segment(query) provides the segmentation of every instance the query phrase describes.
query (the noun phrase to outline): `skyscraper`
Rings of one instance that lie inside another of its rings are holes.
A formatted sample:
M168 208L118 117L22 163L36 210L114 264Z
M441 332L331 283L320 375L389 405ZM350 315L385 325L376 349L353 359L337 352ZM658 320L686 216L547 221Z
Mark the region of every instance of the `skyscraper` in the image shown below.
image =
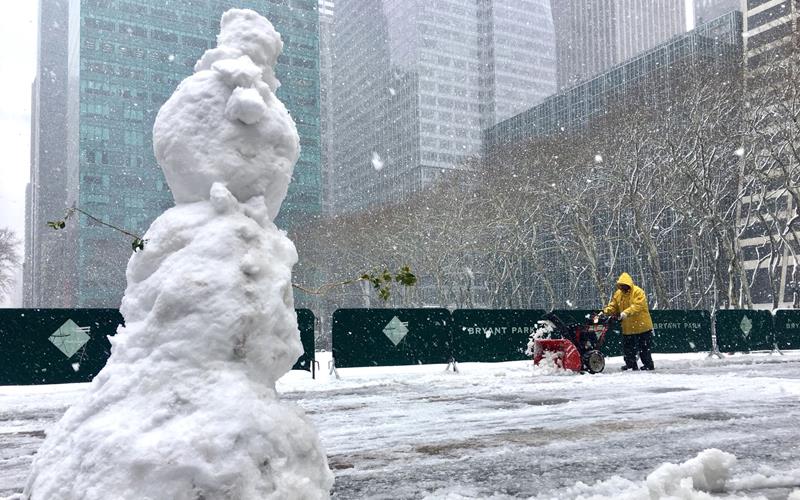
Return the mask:
M420 0L363 2L356 0L337 0L335 8L333 105L335 149L334 162L335 205L338 211L348 211L403 198L429 183L443 172L456 168L480 148L482 127L544 98L555 90L554 47L549 0L481 0L477 2L450 0L431 2Z
M332 160L333 155L332 126L332 110L331 95L333 83L332 64L332 45L334 21L334 11L335 5L332 0L319 0L319 26L320 66L320 114L321 148L322 212L327 213L333 213L333 183Z
M297 123L302 149L290 191L279 218L286 224L305 214L320 212L321 199L320 170L318 13L316 0L294 0L277 3L249 0L70 0L41 0L39 69L34 94L31 212L32 230L31 290L29 306L117 307L125 286L124 270L132 247L125 237L89 218L76 214L61 234L46 228L46 221L61 218L65 207L74 205L108 223L141 235L154 218L174 203L152 152L152 124L159 109L182 79L192 73L195 60L214 44L222 12L231 7L251 8L267 16L282 34L286 46L277 66L277 75L284 86L277 92Z
M764 60L777 53L787 44L791 42L792 35L798 32L798 15L800 11L800 4L795 0L746 0L745 43L745 52L748 68L752 70L759 66Z
M63 216L66 204L66 188L67 170L64 159L67 148L68 136L66 128L68 21L69 5L67 0L41 0L38 23L37 74L32 86L30 183L27 188L26 211L26 244L23 282L25 306L40 306L63 307L70 305L65 292L69 290L69 285L64 267L70 256L66 253L70 250L62 234L55 233L47 227L47 221Z
M537 0L500 1L492 0L479 0L479 50L481 57L482 116L485 128L514 115L556 92L556 76L553 21L548 3Z
M797 143L796 107L797 69L800 65L800 3L796 0L746 0L744 48L745 54L745 86L749 105L747 111L756 127L757 149L754 154L755 167L768 177L779 178L781 174L793 178L799 167L796 155L784 153L792 151ZM781 229L773 225L754 225L749 206L759 207L764 199L772 199L777 215L776 220L791 220L798 208L793 196L786 196L787 188L777 180L764 197L761 193L753 193L742 198L738 222L742 228L738 241L744 260L743 266L752 285L750 290L753 302L762 307L798 307L794 300L800 289L800 285L793 276L795 251L788 244L773 256L774 261L765 258L773 241L782 239ZM780 166L770 172L769 165Z
M674 0L560 0L552 2L556 37L558 68L558 85L560 89L588 79L644 51L653 47L686 30L686 13L684 3Z
M741 10L742 0L693 0L694 4L694 20L696 24L700 24L709 21L734 10Z

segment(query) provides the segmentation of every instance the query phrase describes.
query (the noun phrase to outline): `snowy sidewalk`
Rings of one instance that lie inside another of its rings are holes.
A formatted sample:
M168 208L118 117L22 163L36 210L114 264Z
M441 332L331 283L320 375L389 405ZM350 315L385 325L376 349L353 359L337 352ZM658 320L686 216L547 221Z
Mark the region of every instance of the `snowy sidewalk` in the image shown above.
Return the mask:
M800 483L800 352L781 356L758 354L713 360L700 355L656 355L657 373L618 373L619 359L610 358L606 373L596 375L554 374L524 362L493 364L461 364L459 373L444 372L444 365L339 370L342 380L329 379L324 369L316 381L306 372L291 372L277 384L285 399L295 402L309 414L319 431L336 477L334 498L402 499L407 498L573 498L594 493L599 498L647 498L644 479L665 462L680 464L711 447L737 456L727 491L740 497L785 499ZM21 490L33 453L46 432L72 402L80 398L85 385L31 387L0 387L0 497Z

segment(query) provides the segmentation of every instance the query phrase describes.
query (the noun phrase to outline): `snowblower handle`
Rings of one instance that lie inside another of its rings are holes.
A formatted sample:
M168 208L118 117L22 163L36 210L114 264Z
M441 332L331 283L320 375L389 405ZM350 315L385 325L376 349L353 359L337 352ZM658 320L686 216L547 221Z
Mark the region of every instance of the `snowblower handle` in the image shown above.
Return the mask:
M605 314L602 310L596 314L597 322L602 323L608 325L615 321L620 321L620 318L618 316L610 315Z

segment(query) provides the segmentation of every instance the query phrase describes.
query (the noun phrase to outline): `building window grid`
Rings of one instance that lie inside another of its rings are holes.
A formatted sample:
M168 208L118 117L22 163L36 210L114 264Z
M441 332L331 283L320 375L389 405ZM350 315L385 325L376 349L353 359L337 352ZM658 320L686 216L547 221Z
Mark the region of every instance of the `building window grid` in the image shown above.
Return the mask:
M145 110L130 105L130 101L146 99L148 93L152 91L154 99L159 96L163 102L178 82L172 75L185 76L187 64L177 68L182 57L198 57L194 50L175 50L166 57L168 64L164 64L164 52L146 49L146 40L113 32L109 23L89 21L90 27L102 26L106 40L101 45L97 40L89 39L83 43L81 49L84 81L81 81L81 113L85 123L81 127L81 137L89 144L95 144L102 149L92 150L90 162L88 146L82 149L82 170L88 172L93 169L105 168L111 156L126 157L124 164L134 169L140 169L144 166L143 157L132 153L141 149L147 141L140 125L118 131L124 145L113 151L106 150L102 144L115 143L111 139L117 134L111 126L119 126L119 121L98 124L96 119L105 117L111 112L115 97L129 102L128 106L122 104L124 122L132 122L135 126L144 118ZM303 204L305 208L313 210L319 195L318 183L314 179L313 172L318 163L318 141L305 141L302 160L297 164L299 172L305 166L305 173L299 176L308 186L312 199ZM108 210L108 198L102 195L92 194L87 189L87 197L83 202L102 210ZM289 70L296 74L303 70L316 71L316 63L306 57L299 57L294 60L304 67ZM314 89L308 89L310 98L285 99L289 108L288 101L300 102L312 108L318 106L314 94ZM298 122L306 122L315 125L319 121L309 118L314 113L296 112L292 114ZM147 67L148 59L162 64L149 67L149 72L136 73L138 67ZM155 82L145 74L166 75L161 80L162 86ZM158 177L160 173L155 167L154 161L147 161L155 175L150 177ZM125 204L134 207L143 205L141 198ZM109 179L113 172L102 177L87 175L83 179L98 178ZM153 183L159 186L159 191L163 192L164 182L158 181ZM203 52L198 43L193 42L192 46ZM284 67L278 70L279 76L289 68ZM313 80L314 76L308 72L306 81ZM89 291L82 285L84 295L88 297ZM151 111L147 114L152 121L155 113ZM114 40L113 35L122 36L121 40ZM216 21L208 27L216 28ZM126 150L133 154L120 154ZM91 63L92 58L98 62Z

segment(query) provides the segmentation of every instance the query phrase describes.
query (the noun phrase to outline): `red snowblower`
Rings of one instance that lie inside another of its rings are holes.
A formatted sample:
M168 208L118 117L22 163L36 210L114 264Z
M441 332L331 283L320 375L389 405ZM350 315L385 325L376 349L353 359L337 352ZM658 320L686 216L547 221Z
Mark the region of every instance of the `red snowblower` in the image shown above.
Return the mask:
M538 366L543 359L548 360L559 368L579 372L599 373L603 371L605 364L604 356L600 350L605 340L605 336L611 325L616 319L600 313L587 316L587 322L567 324L552 312L545 316L544 320L539 322L539 327L530 339L528 353L533 355L534 364ZM561 338L552 338L553 334ZM543 337L550 333L550 338Z

